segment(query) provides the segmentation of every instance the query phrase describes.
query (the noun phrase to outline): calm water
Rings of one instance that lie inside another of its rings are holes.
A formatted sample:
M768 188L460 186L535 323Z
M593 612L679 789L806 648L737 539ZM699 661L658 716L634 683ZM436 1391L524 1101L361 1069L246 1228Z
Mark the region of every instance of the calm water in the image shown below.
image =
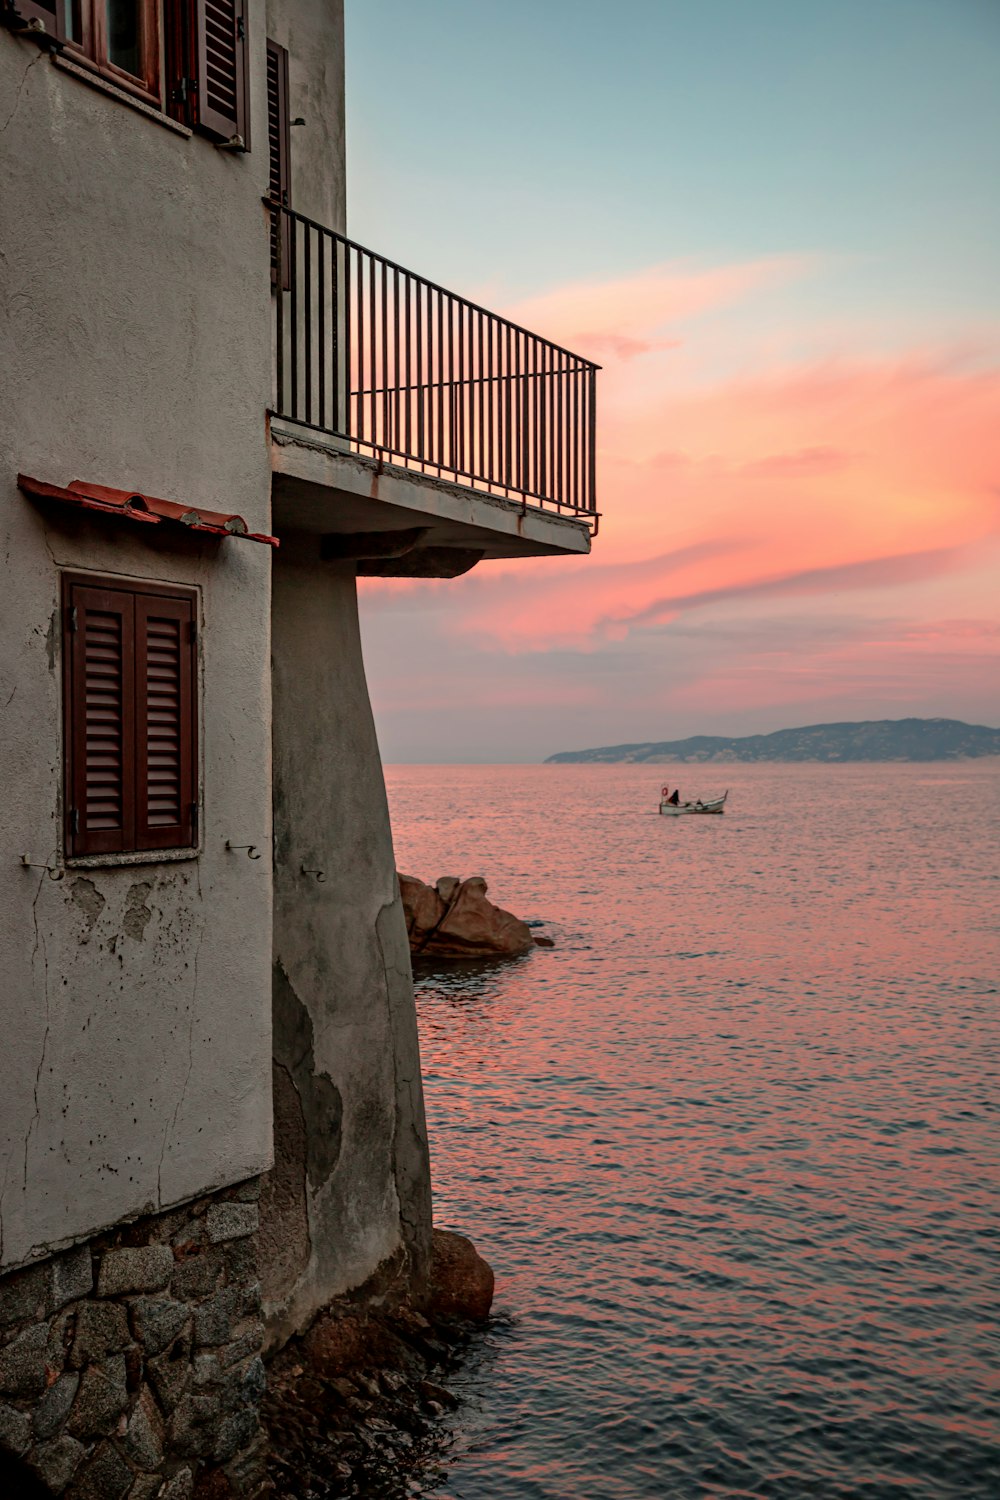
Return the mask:
M997 1497L1000 1493L997 1399L1000 1214L998 1187L998 992L1000 988L1000 762L953 766L677 768L683 795L732 790L724 818L662 820L655 809L666 767L390 767L388 778L399 868L421 876L485 874L495 901L546 925L558 946L513 963L424 974L417 991L439 1224L468 1231L497 1271L496 1322L466 1369L448 1462L435 1493L465 1500L640 1500L644 1497Z

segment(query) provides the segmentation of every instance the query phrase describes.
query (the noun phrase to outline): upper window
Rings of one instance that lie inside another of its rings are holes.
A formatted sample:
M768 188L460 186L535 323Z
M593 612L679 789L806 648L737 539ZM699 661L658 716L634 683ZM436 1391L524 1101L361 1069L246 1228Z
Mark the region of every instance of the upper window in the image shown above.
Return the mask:
M196 594L191 590L77 574L63 577L66 854L71 855L132 852L193 847L197 841L196 667L195 650Z
M43 19L47 30L66 43L68 52L114 82L157 104L161 103L160 80L160 0L30 0L30 4L21 6ZM169 14L171 0L166 0Z
M249 148L247 0L18 0L19 11L28 18L41 19L46 29L64 43L67 56L212 138L244 150Z

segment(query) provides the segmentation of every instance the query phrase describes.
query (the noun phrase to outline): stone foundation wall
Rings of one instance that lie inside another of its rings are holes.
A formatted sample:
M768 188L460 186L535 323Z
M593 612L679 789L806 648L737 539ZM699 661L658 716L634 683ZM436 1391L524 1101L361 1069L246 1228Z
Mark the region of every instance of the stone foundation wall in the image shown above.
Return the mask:
M257 1265L259 1179L203 1198L175 1211L135 1221L0 1280L0 1472L15 1459L53 1494L79 1500L186 1500L211 1477L212 1495L254 1496L261 1489L264 1452L258 1411L266 1381L260 1354L263 1336Z

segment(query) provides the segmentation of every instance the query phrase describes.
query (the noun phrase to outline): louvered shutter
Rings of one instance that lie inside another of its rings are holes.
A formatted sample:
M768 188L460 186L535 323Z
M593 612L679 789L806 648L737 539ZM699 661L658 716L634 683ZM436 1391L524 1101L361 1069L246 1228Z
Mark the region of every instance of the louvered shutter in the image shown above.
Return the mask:
M67 810L67 849L73 854L118 852L134 847L134 600L129 592L76 584L69 587L67 605L68 670L66 683Z
M65 642L64 707L65 714L67 854L78 855L193 847L197 842L196 668L195 641L196 597L192 591L149 584L132 589L75 575L64 580Z
M135 689L136 793L135 847L140 850L191 846L195 842L194 747L194 603L192 598L175 598L138 594L135 607Z
M194 58L196 70L195 121L202 130L225 142L239 137L247 150L250 144L249 121L248 56L246 0L194 0Z
M272 200L287 207L291 204L289 111L288 104L288 51L278 43L267 38L266 50L269 162L269 195ZM288 251L288 221L285 215L275 212L272 216L271 245L272 283L277 281L279 222L281 237L282 265L282 284L285 289L290 288L290 271Z

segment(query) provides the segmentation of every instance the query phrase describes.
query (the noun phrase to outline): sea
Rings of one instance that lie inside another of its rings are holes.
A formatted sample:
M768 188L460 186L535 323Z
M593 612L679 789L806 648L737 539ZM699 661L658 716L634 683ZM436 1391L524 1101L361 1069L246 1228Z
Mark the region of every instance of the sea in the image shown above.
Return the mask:
M397 766L386 769L398 868L422 878L483 875L491 898L555 941L520 960L422 968L416 981L437 1224L469 1235L497 1273L494 1317L451 1380L462 1405L446 1421L441 1457L412 1490L455 1500L650 1500L672 1496L996 1500L1000 1493L1000 1171L998 1167L1000 942L1000 760L940 764ZM662 783L693 797L730 793L723 817L659 817Z

